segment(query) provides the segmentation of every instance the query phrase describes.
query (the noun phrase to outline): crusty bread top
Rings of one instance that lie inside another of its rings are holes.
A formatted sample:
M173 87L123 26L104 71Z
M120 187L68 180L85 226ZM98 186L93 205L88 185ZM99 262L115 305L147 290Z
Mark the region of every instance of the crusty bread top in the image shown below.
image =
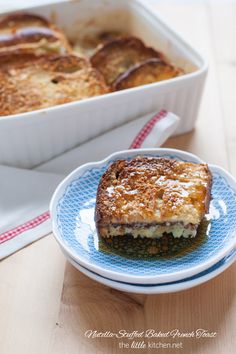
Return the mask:
M61 53L70 52L71 48L68 41L62 31L60 30L53 24L41 17L33 14L23 13L17 13L15 14L7 15L0 18L0 52L5 51L9 48L23 48L41 51L39 54L47 54L48 52Z
M91 57L91 61L92 65L98 69L104 76L107 83L111 84L118 76L126 71L136 64L140 63L148 59L153 58L159 58L163 55L152 48L146 47L143 42L139 39L134 37L122 37L108 42L103 46Z
M41 56L37 56L31 49L25 49L21 48L15 49L9 48L8 50L3 52L0 51L0 71L3 71L7 69L7 68L14 67L14 66L19 67L27 65L34 61Z
M154 58L146 61L140 64L134 66L124 73L119 75L112 85L112 90L121 90L152 83L173 78L179 75L182 71L174 67L163 60Z
M20 113L48 107L103 94L109 92L108 88L105 83L103 78L99 72L92 68L88 61L73 55L57 56L49 56L33 57L31 54L31 60L24 63L23 59L17 64L6 66L0 72L0 116Z
M22 13L24 12L20 13L14 13L10 14L0 17L0 30L3 30L9 28L13 29L21 27L26 25L47 26L49 26L49 21L45 18L38 15L27 13Z
M204 215L208 210L210 198L211 180L211 174L207 165L178 161L173 159L161 158L138 157L130 161L122 160L114 162L105 173L102 177L97 191L96 212L95 218L98 226L104 226L110 224L124 224L178 222L186 224L199 224Z

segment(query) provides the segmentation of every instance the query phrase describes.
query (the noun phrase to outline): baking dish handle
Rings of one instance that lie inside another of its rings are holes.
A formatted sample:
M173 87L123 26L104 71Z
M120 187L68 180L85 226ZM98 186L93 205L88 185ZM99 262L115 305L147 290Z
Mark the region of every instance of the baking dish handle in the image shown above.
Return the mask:
M161 110L161 111L157 113L153 113L152 117L143 127L133 141L129 148L131 149L140 148L160 147L176 130L180 121L179 117L173 113L165 110Z

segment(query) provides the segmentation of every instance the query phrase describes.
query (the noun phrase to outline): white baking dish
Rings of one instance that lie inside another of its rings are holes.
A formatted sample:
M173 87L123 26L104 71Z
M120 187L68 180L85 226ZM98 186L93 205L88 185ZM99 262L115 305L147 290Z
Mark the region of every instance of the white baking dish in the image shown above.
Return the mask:
M26 12L32 12L46 17L57 23L66 33L72 39L90 32L101 30L122 30L143 39L145 43L154 47L166 54L169 60L185 70L187 74L173 79L109 94L36 111L0 118L0 163L10 165L29 168L44 162L89 139L98 135L103 132L146 113L164 108L177 114L182 120L176 133L183 133L191 130L195 124L207 69L207 62L163 22L143 1L133 0L81 0L69 2L64 1L48 5L27 8Z

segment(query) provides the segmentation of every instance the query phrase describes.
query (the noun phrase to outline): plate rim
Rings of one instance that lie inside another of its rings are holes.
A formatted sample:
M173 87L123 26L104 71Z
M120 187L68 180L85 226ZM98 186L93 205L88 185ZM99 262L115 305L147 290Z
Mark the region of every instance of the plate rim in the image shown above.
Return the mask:
M162 283L175 281L192 276L212 266L229 253L236 245L236 238L226 247L208 260L189 269L180 271L178 272L159 275L144 276L119 273L116 271L105 269L88 261L81 259L78 254L66 245L61 236L56 217L58 204L72 181L84 174L88 169L104 166L112 160L119 158L132 157L141 154L153 154L157 156L160 156L165 154L174 155L178 158L197 163L205 163L204 161L194 154L180 150L168 148L147 148L145 149L134 149L119 151L112 154L102 160L94 162L90 162L82 165L73 171L59 184L54 193L50 203L50 212L54 237L59 244L72 258L77 260L84 267L100 275L119 281L139 284ZM236 193L236 181L232 175L220 166L208 164L209 168L213 171L218 173L225 178L231 189Z
M67 260L78 270L91 279L109 287L122 291L149 295L154 294L158 294L171 293L183 291L195 287L204 283L216 277L222 273L230 267L236 260L236 248L230 255L226 256L226 259L224 263L215 269L206 274L201 276L197 279L187 280L181 283L176 283L165 285L155 285L147 287L141 287L140 284L130 284L106 278L98 274L94 273L82 266L74 260L62 250L63 253Z

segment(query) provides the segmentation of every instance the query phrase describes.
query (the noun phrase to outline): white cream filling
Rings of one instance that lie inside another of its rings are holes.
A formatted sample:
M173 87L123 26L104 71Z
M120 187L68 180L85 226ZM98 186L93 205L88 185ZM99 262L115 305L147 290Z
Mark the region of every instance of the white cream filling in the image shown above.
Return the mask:
M183 227L185 226L174 224L176 225L158 225L152 226L145 228L144 227L140 228L125 227L121 226L117 227L109 227L109 231L108 232L107 237L111 237L118 236L126 234L130 234L135 238L139 237L138 236L142 237L153 238L160 238L162 237L164 233L172 233L173 237L175 238L179 238L182 236L186 238L192 238L196 236L197 230L195 229L189 228Z

